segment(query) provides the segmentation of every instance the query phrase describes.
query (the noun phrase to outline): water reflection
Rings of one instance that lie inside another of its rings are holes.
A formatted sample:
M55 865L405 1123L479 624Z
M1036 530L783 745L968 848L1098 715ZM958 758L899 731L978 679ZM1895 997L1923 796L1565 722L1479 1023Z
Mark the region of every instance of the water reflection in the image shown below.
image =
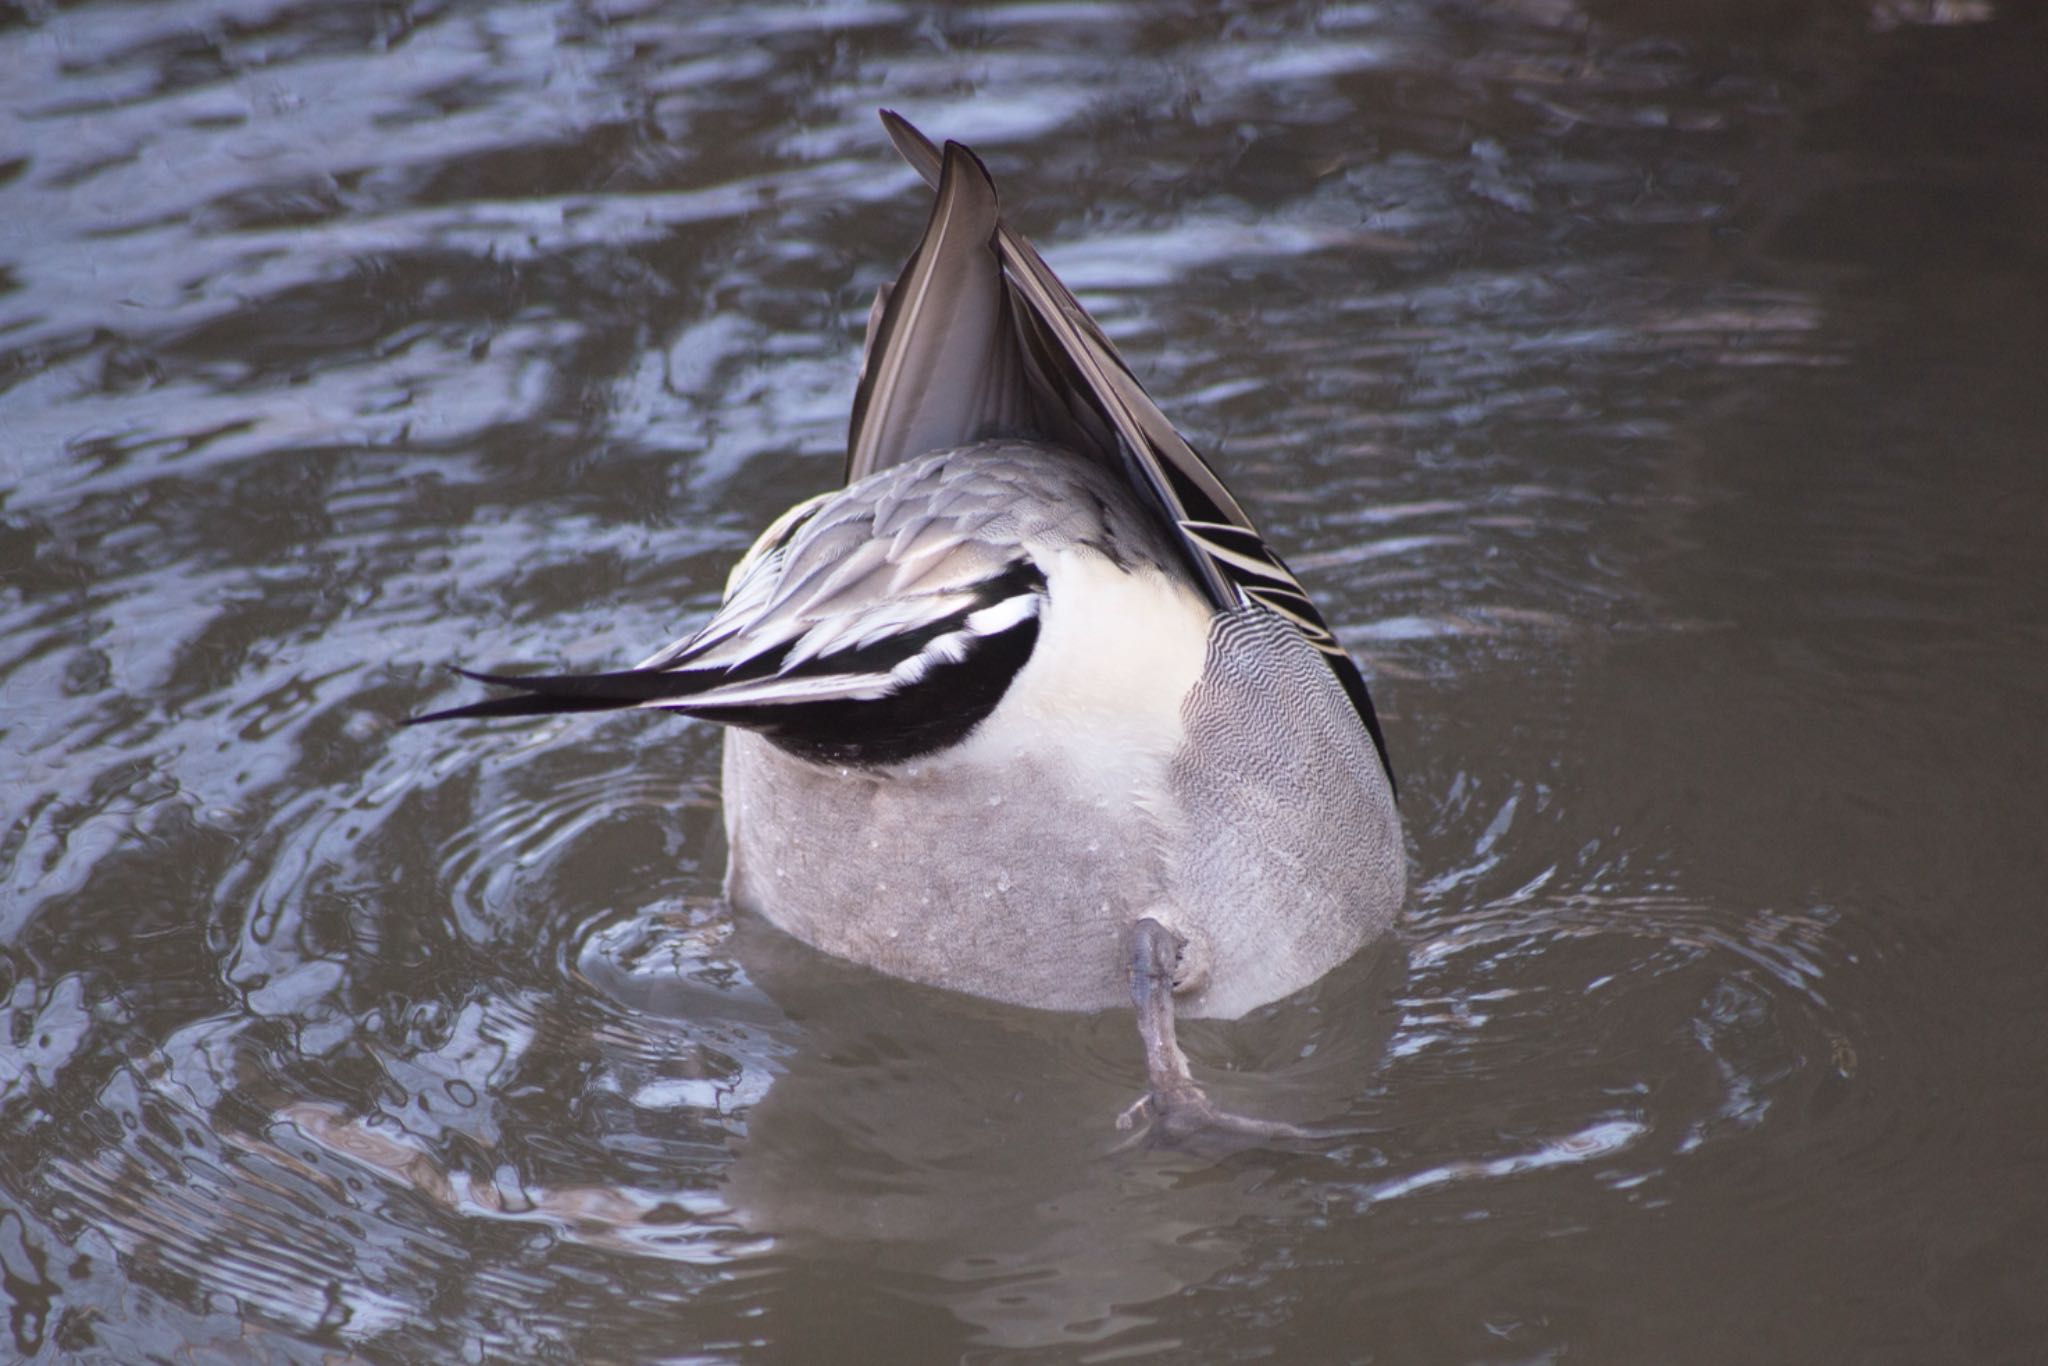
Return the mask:
M2035 1009L2041 762L2040 315L2038 21L1988 3L1241 7L1212 16L1123 4L766 7L173 4L35 6L0 21L0 83L19 135L0 163L0 747L15 778L0 798L0 1280L24 1357L836 1358L870 1340L935 1358L990 1350L1466 1360L2002 1356L2045 1331L2027 1265ZM1215 1157L1118 1150L1110 1120L1139 1082L1127 1021L1030 1015L882 981L783 944L722 906L715 736L643 721L399 733L393 721L449 695L448 659L615 664L691 623L765 517L834 477L865 304L925 212L871 121L885 101L990 156L1021 220L1285 545L1373 676L1403 775L1418 887L1399 939L1250 1022L1189 1032L1197 1063L1228 1103L1331 1127L1326 1145Z

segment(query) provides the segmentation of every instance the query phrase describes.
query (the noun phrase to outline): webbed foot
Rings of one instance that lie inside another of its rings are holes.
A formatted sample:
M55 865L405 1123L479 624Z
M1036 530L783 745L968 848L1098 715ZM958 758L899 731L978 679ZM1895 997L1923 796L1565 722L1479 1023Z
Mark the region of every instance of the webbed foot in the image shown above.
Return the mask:
M1160 1146L1181 1146L1207 1139L1304 1140L1318 1137L1311 1131L1286 1122L1246 1115L1218 1106L1198 1084L1149 1092L1116 1116L1117 1129L1134 1134L1129 1142Z
M1317 1136L1310 1131L1288 1123L1244 1115L1218 1106L1192 1077L1187 1059L1177 1045L1173 993L1188 947L1186 940L1158 920L1148 916L1137 920L1131 930L1130 986L1147 1065L1149 1092L1117 1116L1117 1129L1134 1134L1123 1147L1140 1142L1161 1146L1179 1146L1203 1139L1244 1140L1309 1139Z

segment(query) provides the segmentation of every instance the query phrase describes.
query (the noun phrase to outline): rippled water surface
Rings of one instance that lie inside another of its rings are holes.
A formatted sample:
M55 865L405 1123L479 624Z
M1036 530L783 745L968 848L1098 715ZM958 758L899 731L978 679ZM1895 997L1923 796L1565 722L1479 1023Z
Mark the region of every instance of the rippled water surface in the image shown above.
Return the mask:
M2018 0L1531 0L1305 6L412 4L33 2L0 14L0 1283L11 1352L37 1360L1225 1360L1425 1362L2035 1362L2048 1342L2048 798L2048 29ZM888 982L789 945L722 904L716 734L659 716L397 730L400 717L473 696L447 663L620 667L702 617L731 559L775 511L835 479L866 303L914 240L928 202L873 120L884 102L985 154L1012 209L1301 570L1373 680L1402 779L1414 885L1398 934L1292 1001L1189 1033L1197 1068L1228 1103L1342 1129L1327 1143L1216 1156L1120 1148L1111 1121L1143 1079L1129 1018L1040 1015Z

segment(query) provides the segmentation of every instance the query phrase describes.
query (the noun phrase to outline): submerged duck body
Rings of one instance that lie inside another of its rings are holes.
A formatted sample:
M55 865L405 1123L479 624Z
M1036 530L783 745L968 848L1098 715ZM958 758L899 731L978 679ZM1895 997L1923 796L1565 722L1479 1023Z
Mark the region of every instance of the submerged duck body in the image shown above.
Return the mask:
M633 708L676 710L728 726L724 770L730 899L818 948L901 977L1018 1004L1083 1011L1136 1002L1157 1101L1194 1089L1172 1038L1172 1012L1231 1018L1310 984L1390 926L1406 889L1401 830L1384 743L1364 683L1295 580L1210 469L1154 406L1091 318L1001 214L985 168L957 143L939 151L900 118L883 115L898 148L938 191L930 223L900 278L877 299L855 400L845 485L778 518L733 571L722 607L702 629L629 670L600 675L473 676L520 692L419 719Z
M1126 934L1137 917L1151 914L1190 944L1179 987L1182 1013L1231 1017L1311 983L1388 925L1403 887L1400 829L1371 740L1321 655L1285 620L1259 606L1218 614L1202 599L1135 498L1100 467L1053 447L1001 441L925 457L847 491L817 515L853 520L865 546L912 495L973 508L932 539L941 512L912 513L907 524L966 562L959 578L1019 582L1014 597L962 612L1035 637L988 714L960 740L891 764L818 762L763 734L729 731L724 768L730 899L817 947L892 974L1020 1004L1080 1011L1128 1001ZM922 686L958 689L977 666L998 636L980 637L961 663L937 669ZM897 573L944 573L914 560Z

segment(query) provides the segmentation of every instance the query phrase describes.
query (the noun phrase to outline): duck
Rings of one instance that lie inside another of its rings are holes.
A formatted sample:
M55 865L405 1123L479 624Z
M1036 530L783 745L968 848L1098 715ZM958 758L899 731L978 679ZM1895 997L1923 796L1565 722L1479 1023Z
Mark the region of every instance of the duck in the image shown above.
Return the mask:
M852 402L844 482L776 517L731 571L721 605L699 629L625 670L576 674L457 671L506 693L412 718L417 723L624 710L670 711L725 727L722 767L728 902L817 949L893 976L1024 1007L1075 1012L1133 1009L1146 1064L1146 1091L1116 1122L1174 1138L1211 1130L1278 1136L1292 1127L1221 1109L1195 1078L1176 1035L1177 1018L1236 1019L1304 989L1390 930L1406 893L1406 856L1388 745L1363 676L1296 578L1217 475L1158 408L1097 323L1007 218L985 163L958 141L938 146L899 114L880 111L889 140L935 194L923 235L895 280L876 293Z

